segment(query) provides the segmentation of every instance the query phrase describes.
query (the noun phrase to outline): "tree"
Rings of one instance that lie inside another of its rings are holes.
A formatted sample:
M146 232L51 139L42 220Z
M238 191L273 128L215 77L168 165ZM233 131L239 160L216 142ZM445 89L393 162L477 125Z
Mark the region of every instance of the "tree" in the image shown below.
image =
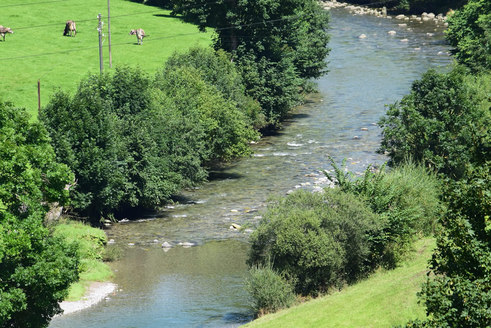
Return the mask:
M441 221L444 229L437 239L437 248L430 263L431 274L423 287L421 298L426 307L427 320L408 323L408 327L485 327L491 326L491 222L490 217L491 197L490 161L479 167L473 167L464 180L449 183L446 194L449 205L449 211Z
M215 47L230 51L241 68L248 95L259 101L270 124L277 125L292 107L299 102L298 92L305 80L318 77L325 73L326 64L324 60L329 51L327 45L329 38L327 33L328 15L315 0L289 0L285 1L273 0L262 1L240 0L214 2L185 0L175 0L174 14L182 14L187 19L198 24L202 30L206 27L214 27L217 32Z
M456 11L448 20L449 26L445 36L453 48L452 52L455 56L458 62L465 65L475 72L483 70L491 70L491 2L487 0L471 0L461 9Z
M73 175L65 165L56 162L54 152L50 145L46 130L38 123L30 123L26 112L7 103L0 103L0 323L0 327L46 327L53 316L61 311L58 303L66 296L69 285L78 279L78 255L74 245L68 245L60 239L53 237L51 233L43 224L44 216L48 208L48 203L53 202L65 203L68 197L68 190L64 187L73 181Z
M409 158L422 163L426 166L453 179L459 179L465 176L469 163L473 165L482 165L489 153L489 127L491 123L488 94L490 90L489 76L474 77L466 76L464 68L458 67L447 73L438 73L432 69L426 72L421 79L413 83L410 94L404 97L400 102L390 106L385 117L381 119L380 124L383 129L383 134L380 151L387 151L390 158L390 164L396 165L405 161Z

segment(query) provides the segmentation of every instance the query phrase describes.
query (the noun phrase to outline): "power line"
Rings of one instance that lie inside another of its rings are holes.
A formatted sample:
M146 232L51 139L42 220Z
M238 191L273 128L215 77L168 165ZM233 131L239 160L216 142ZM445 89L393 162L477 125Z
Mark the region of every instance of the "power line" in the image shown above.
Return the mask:
M61 51L57 51L30 55L2 58L1 60L3 61L38 57L42 56L59 54L68 53L76 51L81 51L93 49L97 49L99 46L92 46L94 47L77 48L69 49ZM216 28L215 31L220 31L252 26L256 25L260 25L278 22L288 20L294 19L299 17L302 15L295 15L278 19L270 20L265 20L247 24L238 25L219 28ZM152 42L158 40L166 39L170 39L178 37L188 36L203 33L198 31L199 32L193 32L177 34L169 36L153 37L145 42ZM133 44L133 42L122 42L120 43L112 44L113 46L128 45Z

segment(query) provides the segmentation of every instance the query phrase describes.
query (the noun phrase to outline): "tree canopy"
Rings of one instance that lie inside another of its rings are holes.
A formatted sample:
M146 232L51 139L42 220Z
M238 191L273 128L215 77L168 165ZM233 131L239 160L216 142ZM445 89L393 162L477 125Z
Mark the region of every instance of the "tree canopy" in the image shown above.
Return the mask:
M46 327L53 316L61 311L58 303L66 296L69 285L78 279L78 256L75 246L67 244L60 239L53 237L51 233L42 223L50 202L64 203L68 196L66 185L73 182L73 176L66 165L57 163L45 129L40 123L30 123L26 112L7 103L0 103L0 323L0 327Z

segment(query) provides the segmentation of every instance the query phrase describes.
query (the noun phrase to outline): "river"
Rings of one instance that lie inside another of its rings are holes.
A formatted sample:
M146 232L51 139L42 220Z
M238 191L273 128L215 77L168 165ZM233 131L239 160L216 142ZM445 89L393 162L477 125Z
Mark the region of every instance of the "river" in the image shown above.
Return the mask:
M247 273L246 263L249 229L241 232L229 228L233 222L250 229L259 221L269 195L282 195L297 188L314 189L323 186L322 170L331 170L327 156L332 156L338 164L346 157L349 170L360 172L369 164L382 164L387 158L375 152L380 142L380 128L375 124L386 110L384 105L393 103L409 92L411 83L429 68L445 69L451 62L447 46L443 41L443 27L431 22L407 22L370 16L353 16L343 9L332 9L331 14L331 35L328 73L318 81L319 94L312 95L307 103L296 111L278 134L266 137L253 146L254 155L213 172L209 182L195 189L183 192L178 203L157 214L148 215L136 221L125 221L115 224L107 230L108 237L114 240L112 247L121 247L124 252L123 258L113 264L118 291L99 304L83 311L55 318L49 328L87 327L108 328L159 327L237 327L253 318L248 306L249 299L243 288L243 281ZM176 247L164 249L160 246L164 241ZM178 243L189 243L195 246L184 247ZM389 30L397 31L396 35L388 35ZM366 34L365 40L357 37L362 34Z

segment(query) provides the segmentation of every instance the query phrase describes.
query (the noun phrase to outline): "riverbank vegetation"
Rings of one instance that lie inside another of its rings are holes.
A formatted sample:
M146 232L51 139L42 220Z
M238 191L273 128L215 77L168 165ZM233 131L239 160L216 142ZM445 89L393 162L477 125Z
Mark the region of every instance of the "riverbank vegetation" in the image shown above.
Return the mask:
M333 189L328 188L323 193L312 193L305 191L295 192L270 204L260 224L251 236L251 249L248 262L253 268L252 277L249 283L253 290L263 290L264 295L260 295L253 300L255 309L260 304L267 304L264 298L270 297L270 302L277 304L282 296L279 289L271 292L271 284L266 280L258 280L256 276L262 274L264 270L276 272L285 285L291 285L297 294L304 296L318 296L357 282L366 277L380 267L393 268L405 259L417 236L429 235L433 232L436 220L442 209L439 198L440 194L440 185L435 175L430 174L425 168L410 163L388 172L382 171L374 173L368 168L363 177L356 180L349 179L350 174L335 166L336 175L332 178L339 186Z
M53 235L49 228L44 225L44 217L51 203L66 204L69 195L67 185L73 181L73 176L68 167L57 162L45 128L39 123L30 124L26 111L0 101L0 322L1 327L45 327L54 315L61 312L58 303L66 297L68 286L79 279L80 259L76 246L59 237Z
M392 270L381 268L375 271L373 275L353 285L348 286L340 291L334 291L327 296L317 298L301 303L296 306L263 316L249 323L244 327L293 327L297 328L310 327L389 327L402 324L412 318L424 318L424 307L418 304L416 295L426 276L428 261L435 246L435 241L431 238L423 238L415 243L414 248L407 257L398 267Z
M0 224L0 327L46 327L53 315L60 313L58 302L67 296L69 286L80 278L87 280L105 279L111 274L100 262L105 238L87 227L70 223L66 225L45 223L45 214L51 206L60 206L98 226L102 220L112 219L135 209L156 209L183 188L192 186L205 180L211 165L251 154L249 143L259 137L259 130L279 126L292 108L301 101L304 93L312 90L308 80L325 74L328 36L327 32L328 16L314 0L301 0L288 3L263 4L256 8L252 3L242 2L232 8L226 3L213 3L221 17L209 18L217 36L214 49L199 48L183 37L173 48L157 41L164 39L172 40L176 37L164 32L169 28L179 29L184 37L189 26L159 11L146 22L154 27L147 30L155 42L115 53L118 65L114 71L98 74L89 73L79 84L77 91L73 93L79 75L85 73L94 57L82 55L89 49L89 19L73 17L64 6L49 22L49 26L69 18L79 22L77 36L73 38L54 38L38 28L47 24L34 19L24 28L17 17L28 17L12 12L8 24L19 31L5 45L18 46L18 52L9 47L12 65L7 65L3 72L9 76L24 76L30 71L37 78L52 75L47 89L55 92L45 107L40 110L39 122L29 123L30 117L25 110L16 107L5 98L29 106L30 113L34 112L32 104L19 89L21 84L14 84L13 96L2 94L0 146ZM137 3L120 0L113 8L121 12L113 23L115 46L133 44L122 39L137 21L127 19ZM32 54L34 66L26 65L21 70L17 64L30 53L29 46L40 43L39 53ZM196 22L186 2L176 1L175 8L187 20ZM194 41L208 45L210 34L202 34L195 29ZM78 12L91 12L96 7L93 2L84 2ZM81 290L82 282L72 288L72 295ZM43 17L33 2L32 7L37 17ZM150 76L149 67L160 68ZM66 48L68 41L79 46ZM34 30L33 34L24 33L25 28ZM143 67L125 66L137 62ZM168 27L169 18L176 24ZM232 45L226 40L231 33ZM208 9L209 1L201 6ZM226 29L216 22L227 24Z
M416 184L407 183L398 175L388 183L383 183L385 174L368 170L362 178L354 180L341 169L335 169L337 183L345 192L357 194L374 211L386 219L385 226L389 238L371 238L372 242L395 241L394 246L410 245L417 232L435 232L437 243L422 290L419 295L426 314L407 323L407 327L488 327L491 322L491 271L491 256L490 215L491 201L490 156L491 90L489 64L491 52L490 26L491 20L489 1L471 0L449 20L449 36L458 63L449 73L440 73L430 70L412 84L411 93L390 107L380 124L383 129L381 151L388 153L392 169L387 176L404 168L408 160L418 162L418 169L432 173L417 174ZM281 265L282 253L295 252L303 247L308 247L304 254L309 254L321 244L309 247L307 241L316 241L320 235L317 226L304 219L307 225L295 230L296 225L291 225L292 232L286 234L264 233L277 219L274 214L275 204L252 238L251 263L267 263L285 283L296 287L298 272L292 273ZM284 327L296 319L309 323L314 314L302 310L324 301L315 301L284 313L295 313L295 319L285 314L285 320L278 315L261 320L267 326L274 326L280 321ZM442 204L431 200L434 215L432 220L414 221L423 211L411 208L427 200L428 190L418 190L427 184L425 175L435 180L436 192L432 196ZM316 267L300 267L304 263L324 264L310 261L318 255L301 257L298 261L301 274L310 275L312 268L315 276ZM323 309L316 308L321 315L315 320L332 322ZM310 208L316 196L309 197L297 206ZM335 210L342 207L338 204L327 198L324 206L334 205ZM385 309L376 307L371 314L378 317ZM301 247L295 244L299 236L305 237ZM341 246L336 257L348 254ZM334 227L330 234L336 236L340 229ZM422 193L413 195L406 187ZM287 207L288 197L279 202ZM302 220L293 209L291 220L296 216ZM367 321L356 325L370 325ZM325 280L319 286L324 289Z

